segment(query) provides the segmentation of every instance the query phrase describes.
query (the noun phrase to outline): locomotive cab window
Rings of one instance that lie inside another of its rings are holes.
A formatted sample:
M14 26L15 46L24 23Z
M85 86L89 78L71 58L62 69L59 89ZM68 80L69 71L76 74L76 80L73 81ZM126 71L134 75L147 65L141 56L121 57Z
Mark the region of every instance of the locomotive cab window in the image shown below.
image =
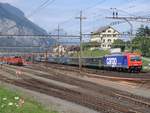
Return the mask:
M141 58L138 56L134 56L136 57L132 57L131 56L130 61L141 61Z

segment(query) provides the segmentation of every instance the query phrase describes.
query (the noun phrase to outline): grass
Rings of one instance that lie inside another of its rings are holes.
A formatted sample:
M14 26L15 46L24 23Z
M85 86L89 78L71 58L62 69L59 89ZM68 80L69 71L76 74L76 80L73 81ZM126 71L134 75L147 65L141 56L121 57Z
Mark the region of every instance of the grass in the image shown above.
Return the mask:
M22 97L18 94L10 91L4 88L0 87L0 113L59 113L54 111L50 112L45 109L44 108L43 106L36 102L29 99L22 99L24 100L24 104L22 104L22 107L20 103L22 102L20 101Z
M143 64L144 66L148 66L149 63L150 65L150 62L144 59L142 59Z
M146 58L142 58L143 65L143 69L144 71L148 71L149 73L150 70L150 66L149 68L150 61L145 59Z

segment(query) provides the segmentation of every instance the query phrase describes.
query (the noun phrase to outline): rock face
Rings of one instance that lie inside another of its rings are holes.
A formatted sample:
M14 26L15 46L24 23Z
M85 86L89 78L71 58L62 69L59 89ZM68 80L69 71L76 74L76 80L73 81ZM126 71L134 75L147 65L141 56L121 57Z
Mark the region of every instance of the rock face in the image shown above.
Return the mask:
M46 31L35 24L26 18L23 12L17 8L6 3L0 3L0 35L34 35L46 35L47 33ZM0 46L14 46L18 47L23 46L42 46L54 44L55 40L51 39L52 38L46 39L41 39L45 37L24 37L26 36L20 37L4 36L0 36Z

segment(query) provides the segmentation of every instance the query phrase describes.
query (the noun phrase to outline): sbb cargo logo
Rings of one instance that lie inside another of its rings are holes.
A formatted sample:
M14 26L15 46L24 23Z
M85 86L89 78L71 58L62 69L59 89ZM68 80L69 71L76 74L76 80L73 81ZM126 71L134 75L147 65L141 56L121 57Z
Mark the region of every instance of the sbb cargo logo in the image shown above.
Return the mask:
M107 65L116 66L117 64L117 58L107 58L106 61Z

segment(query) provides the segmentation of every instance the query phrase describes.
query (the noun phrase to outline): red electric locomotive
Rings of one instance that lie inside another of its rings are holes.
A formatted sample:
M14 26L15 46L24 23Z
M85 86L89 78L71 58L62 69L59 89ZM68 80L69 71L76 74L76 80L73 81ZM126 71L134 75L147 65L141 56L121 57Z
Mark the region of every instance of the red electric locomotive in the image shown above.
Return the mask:
M122 54L117 54L107 55L104 57L103 58L103 62L104 68L116 70L122 70L120 71L127 70L130 72L140 72L142 68L142 60L141 55L134 53L120 53Z
M130 71L133 71L131 70L136 71L140 71L142 68L143 63L142 65L142 59L141 55L134 53L126 53L126 55L128 59L128 66Z
M17 56L13 57L6 57L5 60L6 63L12 65L16 65L21 66L25 63L22 62L24 62L22 58Z

